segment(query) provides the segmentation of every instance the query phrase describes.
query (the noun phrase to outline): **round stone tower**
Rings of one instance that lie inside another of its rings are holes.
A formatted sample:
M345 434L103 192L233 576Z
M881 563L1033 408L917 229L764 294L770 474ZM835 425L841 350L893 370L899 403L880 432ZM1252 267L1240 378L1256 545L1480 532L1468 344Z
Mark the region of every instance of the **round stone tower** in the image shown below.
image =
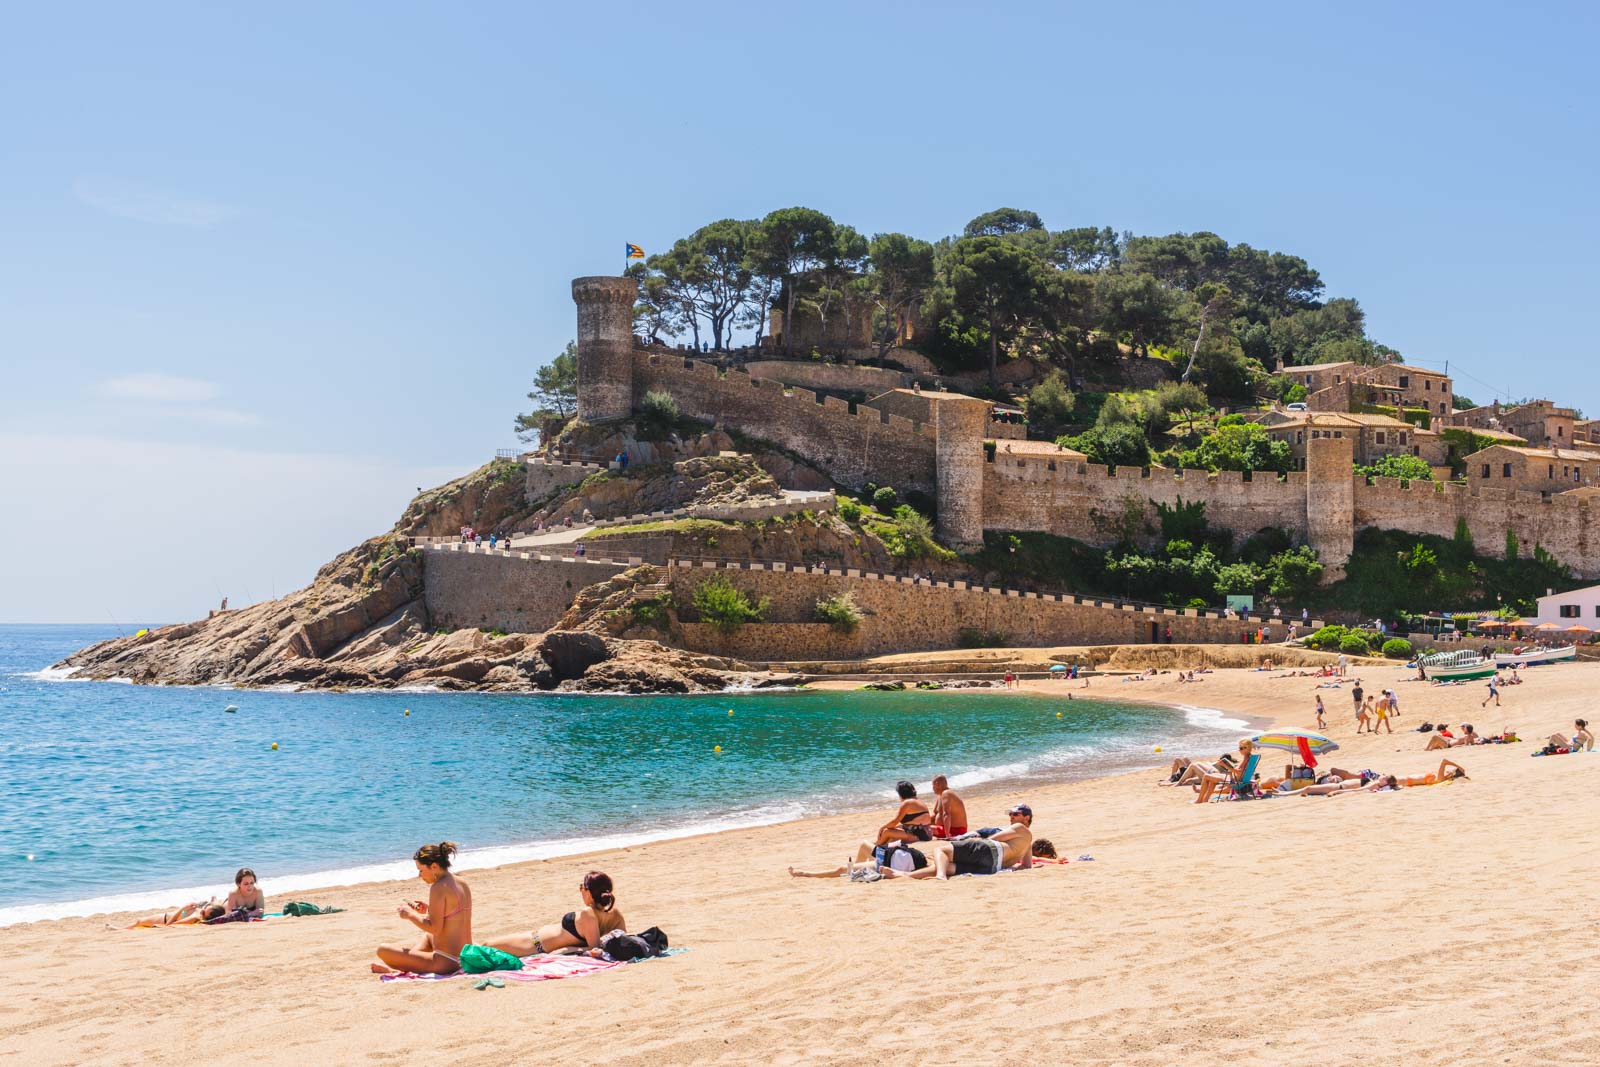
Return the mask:
M633 311L638 295L637 282L632 278L612 276L577 277L572 283L572 294L577 307L577 405L579 418L585 422L598 423L628 418L632 414L633 394Z
M981 547L983 540L983 486L985 458L983 444L991 403L973 397L946 395L933 400L933 420L936 433L937 504L937 531L942 542L959 548Z
M1306 505L1308 544L1317 551L1324 568L1324 582L1331 582L1343 577L1348 560L1353 551L1355 520L1355 478L1353 470L1353 443L1349 437L1334 438L1324 436L1307 440L1306 475L1307 500Z

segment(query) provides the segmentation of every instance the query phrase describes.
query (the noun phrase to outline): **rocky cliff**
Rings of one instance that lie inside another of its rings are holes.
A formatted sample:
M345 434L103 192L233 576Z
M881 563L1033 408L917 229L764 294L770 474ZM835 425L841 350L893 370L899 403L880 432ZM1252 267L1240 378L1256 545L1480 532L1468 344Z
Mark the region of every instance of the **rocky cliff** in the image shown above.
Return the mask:
M403 547L412 535L449 536L465 525L482 531L513 528L531 512L524 499L520 464L501 460L415 498L389 533L367 540L320 568L310 586L275 600L93 645L56 664L89 679L127 678L145 684L293 685L318 688L424 686L505 691L561 689L681 692L724 688L731 684L760 684L766 678L749 676L737 662L681 652L648 640L625 640L586 623L582 612L570 613L574 628L542 634L490 634L475 630L434 632L424 606L421 552ZM737 472L719 469L701 472L707 484L723 484Z

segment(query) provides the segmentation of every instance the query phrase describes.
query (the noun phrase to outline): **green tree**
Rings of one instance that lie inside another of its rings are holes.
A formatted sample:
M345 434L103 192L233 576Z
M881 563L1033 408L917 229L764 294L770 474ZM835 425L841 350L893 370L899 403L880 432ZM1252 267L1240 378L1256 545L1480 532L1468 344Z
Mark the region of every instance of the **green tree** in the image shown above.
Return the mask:
M996 236L974 236L957 241L946 257L945 269L959 307L980 317L987 328L989 353L989 384L997 386L998 355L1003 336L1012 336L1023 322L1040 311L1041 265L1038 257Z
M1188 382L1202 350L1206 344L1208 332L1215 328L1217 323L1232 314L1234 308L1232 292L1224 285L1207 282L1200 285L1195 291L1196 331L1188 362L1181 376L1181 381Z
M873 332L880 362L906 332L908 313L924 296L934 279L934 252L932 244L898 233L874 235L868 249L870 270L868 281L875 309Z
M1046 257L1051 264L1059 269L1092 273L1106 270L1116 263L1122 252L1121 238L1111 227L1081 227L1051 233Z
M534 411L515 416L514 428L520 440L531 441L537 436L540 421L551 416L568 417L575 413L577 393L577 350L575 342L569 341L564 350L549 363L536 371L533 390L526 395L537 405Z
M1302 602L1311 598L1322 581L1324 569L1314 550L1306 545L1276 554L1270 558L1263 570L1263 575L1269 594L1276 598L1293 602Z
M1125 338L1138 356L1147 356L1151 345L1167 345L1174 341L1178 324L1179 298L1150 274L1119 273L1104 273L1094 280L1094 296L1097 313L1097 328L1111 337Z
M1057 444L1084 453L1092 463L1110 466L1143 467L1151 466L1151 459L1148 439L1138 426L1128 423L1105 426L1098 425L1082 435L1058 438Z
M1224 425L1203 437L1196 448L1175 453L1174 458L1181 467L1191 469L1249 471L1287 472L1293 464L1292 450L1286 442L1273 440L1258 423L1233 423Z
M1247 562L1237 562L1219 567L1214 588L1218 595L1252 595L1261 580L1261 575L1254 565Z
M1011 208L1000 208L981 214L968 222L963 231L963 237L978 237L982 236L999 237L1030 231L1042 231L1044 227L1040 216L1031 211Z
M750 262L753 272L767 279L769 292L774 284L781 286L785 306L784 351L792 358L794 330L792 326L794 310L806 277L832 261L836 254L835 222L826 215L813 209L794 207L771 212L758 223L751 237Z
M852 227L838 223L833 230L833 246L809 278L812 288L800 301L817 316L822 342L828 343L828 321L836 310L845 317L845 335L849 336L854 299L859 293L855 285L867 258L869 247L867 240Z
M1055 437L1070 422L1075 403L1075 397L1068 389L1063 375L1058 371L1052 371L1044 380L1030 390L1025 401L1025 409L1031 430L1047 437Z
M750 243L755 224L749 221L723 219L702 227L674 245L673 253L682 260L693 283L691 301L696 313L704 317L710 326L714 348L721 350L730 338L732 324L751 294L752 274L749 264Z
M1432 480L1433 475L1432 468L1426 461L1416 456L1400 454L1380 457L1376 462L1368 465L1355 464L1354 471L1356 475L1364 477L1391 477L1415 481Z

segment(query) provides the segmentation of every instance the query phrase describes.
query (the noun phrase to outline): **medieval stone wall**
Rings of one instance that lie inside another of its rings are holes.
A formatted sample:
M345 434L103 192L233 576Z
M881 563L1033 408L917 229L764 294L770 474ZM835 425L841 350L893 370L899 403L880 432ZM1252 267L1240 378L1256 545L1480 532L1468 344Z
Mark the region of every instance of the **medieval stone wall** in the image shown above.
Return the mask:
M847 392L858 391L875 395L892 389L910 387L914 376L903 371L886 368L862 366L855 363L827 363L810 360L774 360L751 360L742 366L752 377L767 378L806 388Z
M497 629L506 632L538 633L547 630L559 620L579 590L628 569L628 564L565 557L531 558L529 553L472 551L445 545L423 552L425 601L431 624L436 627Z
M743 626L728 639L705 627L685 628L685 647L760 660L838 658L960 647L964 629L998 633L1008 645L1028 646L1150 643L1170 625L1175 643L1239 643L1241 631L1267 624L1270 641L1283 641L1287 624L1253 620L1247 624L1212 613L1115 606L1111 601L968 588L964 583L917 583L909 579L850 572L726 567L686 563L668 568L667 580L678 603L691 603L695 588L712 577L724 577L750 597L770 600L767 622ZM817 599L850 591L864 616L854 635L843 635L814 623Z
M1522 554L1531 554L1536 545L1544 548L1582 578L1600 577L1600 505L1586 494L1557 494L1546 499L1541 493L1445 483L1414 482L1404 485L1398 479L1378 478L1370 485L1358 480L1354 488L1354 524L1452 538L1459 522L1464 519L1479 553L1504 557L1508 530L1516 534Z
M650 388L670 391L684 413L716 422L788 449L844 485L857 489L869 482L930 493L936 491L934 428L860 404L853 410L845 401L747 374L736 368L722 373L710 363L637 349L633 379L636 403Z

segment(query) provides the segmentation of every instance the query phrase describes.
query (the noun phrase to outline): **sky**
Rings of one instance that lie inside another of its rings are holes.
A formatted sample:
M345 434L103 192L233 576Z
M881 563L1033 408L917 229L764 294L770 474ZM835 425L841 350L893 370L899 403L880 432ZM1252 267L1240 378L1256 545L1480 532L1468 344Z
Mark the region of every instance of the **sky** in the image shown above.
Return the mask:
M0 52L0 622L167 622L196 617L226 594L236 606L300 587L333 555L390 526L418 487L441 483L508 448L534 372L574 335L571 277L620 271L624 241L655 251L706 222L805 204L865 231L941 237L994 206L1034 209L1052 229L1094 224L1151 234L1199 230L1308 259L1334 295L1359 299L1373 336L1421 366L1448 368L1473 400L1540 395L1600 415L1600 367L1591 326L1600 244L1600 111L1591 53L1600 18L1592 4L1012 4L995 14L969 4L634 4L274 4L233 12L216 5L11 5Z

